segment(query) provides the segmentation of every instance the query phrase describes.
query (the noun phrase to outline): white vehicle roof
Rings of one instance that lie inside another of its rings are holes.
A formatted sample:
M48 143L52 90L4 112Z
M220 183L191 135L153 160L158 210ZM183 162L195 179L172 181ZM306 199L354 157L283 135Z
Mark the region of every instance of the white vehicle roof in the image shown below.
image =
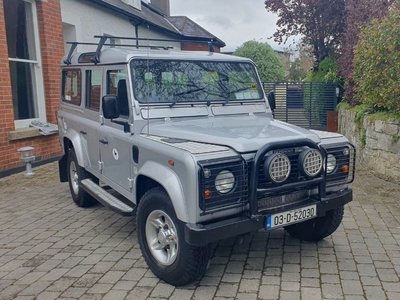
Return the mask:
M179 60L213 61L240 62L251 62L251 59L229 55L212 52L202 51L182 51L150 49L136 49L114 48L108 48L101 51L100 60L99 65L122 64L126 64L132 59L156 59ZM62 60L61 66L93 65L93 62L90 62L90 58L95 56L95 52L84 52L73 54L70 59L70 64L66 63L67 55ZM86 57L85 63L81 61L83 57Z

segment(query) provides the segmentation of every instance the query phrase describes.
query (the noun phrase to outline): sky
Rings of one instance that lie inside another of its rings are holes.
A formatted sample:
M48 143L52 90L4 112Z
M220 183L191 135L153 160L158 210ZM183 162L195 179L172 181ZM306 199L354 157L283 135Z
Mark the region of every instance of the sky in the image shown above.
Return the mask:
M283 50L284 45L279 45L272 40L274 39L267 39L275 33L277 16L267 11L263 0L170 0L170 10L172 16L187 16L208 31L226 43L226 46L221 51L233 51L245 42L249 40L254 40L262 42L268 42L275 50Z

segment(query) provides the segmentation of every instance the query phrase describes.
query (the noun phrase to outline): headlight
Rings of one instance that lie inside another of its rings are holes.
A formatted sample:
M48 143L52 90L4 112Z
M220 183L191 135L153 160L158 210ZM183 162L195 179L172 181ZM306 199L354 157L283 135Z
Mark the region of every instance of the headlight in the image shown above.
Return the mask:
M222 194L226 194L232 191L235 185L235 177L233 173L227 170L223 170L216 176L215 181L215 187L218 192Z
M334 155L330 154L328 154L327 159L327 173L329 174L333 172L336 168L337 163L336 158Z

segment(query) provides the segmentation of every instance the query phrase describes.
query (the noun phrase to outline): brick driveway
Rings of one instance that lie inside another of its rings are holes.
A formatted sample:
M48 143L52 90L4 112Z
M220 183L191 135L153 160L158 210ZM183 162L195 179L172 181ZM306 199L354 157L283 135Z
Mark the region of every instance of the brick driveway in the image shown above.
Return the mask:
M285 234L283 230L260 232L239 242L234 239L224 240L217 247L210 267L203 279L187 287L176 288L160 281L150 272L142 257L137 240L134 218L121 217L99 205L89 209L77 208L69 196L68 184L59 184L57 164L52 163L35 169L36 175L33 179L26 179L20 174L0 179L0 299L167 299L330 299L400 299L400 186L383 181L360 169L353 185L355 200L347 208L343 224L334 235L317 244L300 242Z

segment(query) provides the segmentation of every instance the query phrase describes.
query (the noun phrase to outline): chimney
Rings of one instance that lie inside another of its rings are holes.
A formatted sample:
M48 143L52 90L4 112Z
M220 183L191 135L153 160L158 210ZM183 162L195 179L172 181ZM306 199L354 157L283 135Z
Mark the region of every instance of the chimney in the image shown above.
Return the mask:
M168 0L151 0L151 4L159 10L164 14L167 16L170 16L170 1Z
M136 9L141 10L141 0L121 0L125 3L135 8Z

